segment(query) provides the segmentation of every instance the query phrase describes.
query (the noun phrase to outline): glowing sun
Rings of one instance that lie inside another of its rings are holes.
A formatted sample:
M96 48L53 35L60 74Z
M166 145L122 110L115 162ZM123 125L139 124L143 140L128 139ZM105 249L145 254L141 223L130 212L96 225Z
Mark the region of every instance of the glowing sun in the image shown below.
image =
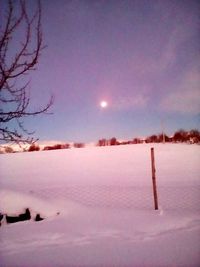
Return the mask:
M100 105L102 108L106 108L108 105L109 104L105 101L101 101L100 104Z

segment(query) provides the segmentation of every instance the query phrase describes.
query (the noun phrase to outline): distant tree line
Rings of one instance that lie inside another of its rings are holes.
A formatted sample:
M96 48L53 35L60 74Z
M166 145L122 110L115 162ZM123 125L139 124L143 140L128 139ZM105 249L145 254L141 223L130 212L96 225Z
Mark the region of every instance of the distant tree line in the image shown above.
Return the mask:
M145 138L141 138L137 137L132 139L133 140L120 141L115 137L113 137L109 139L103 138L99 140L98 141L96 145L101 147L102 146L111 146L124 145L131 144L152 143L163 143L161 142L170 143L183 143L196 144L200 144L200 131L195 129L193 129L189 131L186 131L181 129L177 131L170 137L167 135L162 133L158 134L154 134L149 136ZM73 147L76 148L84 148L86 144L78 142L80 143L67 144L69 143L62 144L58 144L46 146L42 148L37 144L35 143L31 144L28 148L24 148L23 152L44 151L52 150L65 149L69 149ZM3 146L1 147L0 148L0 154L7 153L13 153L17 152L10 146Z
M49 146L45 146L43 149L44 151L51 150L65 149L69 149L70 147L70 145L68 144L54 144L56 145Z
M114 136L110 139L106 139L104 138L99 140L97 144L97 146L104 146L123 145L132 144L151 143L164 143L162 142L170 143L168 142L175 143L185 143L196 144L200 143L200 133L199 131L195 129L188 131L182 130L182 129L177 131L170 137L165 134L162 133L158 134L154 134L145 138L141 138L137 137L127 141L118 141Z
M85 146L84 143L75 143L72 145L71 145L67 143L63 144L58 144L46 146L42 149L39 148L41 147L37 146L39 145L33 144L29 147L28 152L43 150L43 151L56 150L64 149L68 149L72 147L79 148L81 148Z
M153 135L149 137L146 138L145 142L148 143L153 143L151 142L158 143L165 142L182 143L186 143L195 144L200 143L200 133L198 130L194 129L190 130L191 131L186 131L182 129L181 129L172 134L174 135L170 137L165 134Z
M67 143L63 144L58 144L46 146L42 149L40 149L39 145L35 144L30 145L30 146L27 151L29 152L42 150L43 151L56 150L65 149L69 149L73 147L76 148L82 148L86 145L83 143L75 143L71 145Z
M34 143L27 148L23 148L23 152L27 152L42 151L56 150L63 149L69 149L73 147L76 148L81 148L85 147L85 144L83 143L77 143L71 144L71 145L67 143L63 144L64 143L60 144L49 145L42 148L38 144ZM14 153L18 152L13 149L13 147L9 146L1 146L0 149L0 154L9 153Z

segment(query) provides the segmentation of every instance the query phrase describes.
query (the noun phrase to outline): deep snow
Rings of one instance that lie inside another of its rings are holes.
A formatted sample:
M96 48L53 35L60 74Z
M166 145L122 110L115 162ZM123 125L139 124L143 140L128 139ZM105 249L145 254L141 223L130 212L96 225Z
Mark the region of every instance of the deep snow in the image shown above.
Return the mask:
M110 147L92 147L81 149L76 149L0 155L0 211L12 214L22 212L24 208L29 207L33 215L38 212L47 219L40 222L29 221L8 225L4 224L0 229L0 262L2 267L23 266L45 267L56 266L194 266L200 266L200 174L200 147L196 145L174 144L161 144L155 145L155 154L159 204L159 210L155 211L153 207L150 152L150 144Z

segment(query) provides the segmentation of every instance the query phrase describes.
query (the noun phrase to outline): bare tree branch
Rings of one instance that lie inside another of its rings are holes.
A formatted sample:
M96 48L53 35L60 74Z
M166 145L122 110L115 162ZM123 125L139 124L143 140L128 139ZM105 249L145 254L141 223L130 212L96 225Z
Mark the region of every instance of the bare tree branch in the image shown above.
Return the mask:
M23 124L23 118L31 116L35 116L43 113L48 114L49 109L53 103L53 98L52 96L45 106L32 111L30 110L29 81L21 85L21 81L25 81L24 76L28 74L36 68L41 52L44 48L43 43L43 37L41 27L41 5L39 0L37 3L37 9L32 15L25 4L28 3L24 0L9 0L7 3L7 8L5 11L5 21L0 32L0 141L13 142L33 142L35 139L28 137L34 133L27 130L26 129ZM20 41L16 39L18 30L24 31L24 39ZM9 122L14 122L16 126L16 129L12 129ZM15 48L15 53L13 57L13 45ZM20 86L18 82L20 79Z

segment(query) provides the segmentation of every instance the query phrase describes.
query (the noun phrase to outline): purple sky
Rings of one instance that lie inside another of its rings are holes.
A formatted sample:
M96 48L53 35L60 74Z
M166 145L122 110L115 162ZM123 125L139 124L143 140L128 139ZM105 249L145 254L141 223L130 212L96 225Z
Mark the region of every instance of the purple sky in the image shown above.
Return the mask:
M139 136L146 136L153 133L161 133L161 120L163 122L166 133L170 135L176 130L182 128L186 129L199 128L200 100L200 59L199 48L200 2L191 0L183 1L145 1L141 0L135 1L102 1L60 1L42 0L43 14L42 23L45 43L49 46L43 51L36 71L31 73L32 108L45 104L52 92L56 98L52 110L54 114L30 119L25 124L31 130L36 130L35 136L43 140L78 141L96 141L100 138L109 138L114 136L120 139L128 139ZM108 101L107 109L101 109L98 103L102 100ZM33 8L35 1L28 1L29 8Z

